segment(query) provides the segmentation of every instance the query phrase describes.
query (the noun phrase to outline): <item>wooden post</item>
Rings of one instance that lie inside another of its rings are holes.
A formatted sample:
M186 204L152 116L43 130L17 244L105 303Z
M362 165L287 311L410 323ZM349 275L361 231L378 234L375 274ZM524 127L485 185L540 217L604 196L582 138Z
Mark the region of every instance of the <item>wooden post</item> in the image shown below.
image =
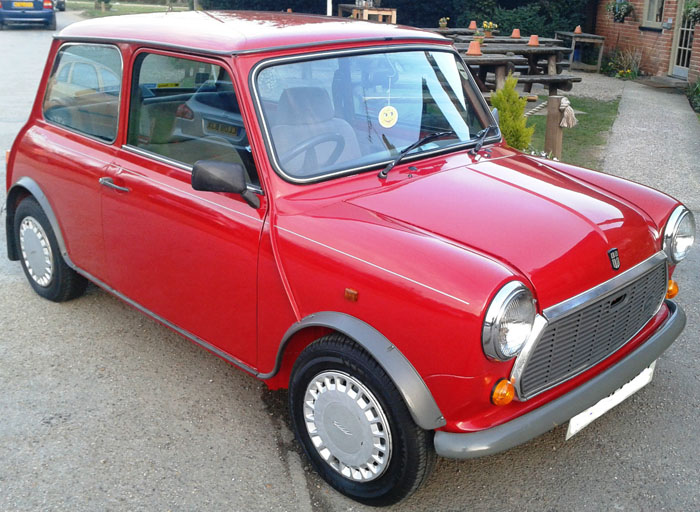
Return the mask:
M506 79L506 66L498 65L495 69L495 74L496 90L500 90L504 88Z
M560 160L562 155L563 129L560 125L562 114L560 108L563 96L549 96L547 108L547 119L545 137L544 149L547 154L550 154Z

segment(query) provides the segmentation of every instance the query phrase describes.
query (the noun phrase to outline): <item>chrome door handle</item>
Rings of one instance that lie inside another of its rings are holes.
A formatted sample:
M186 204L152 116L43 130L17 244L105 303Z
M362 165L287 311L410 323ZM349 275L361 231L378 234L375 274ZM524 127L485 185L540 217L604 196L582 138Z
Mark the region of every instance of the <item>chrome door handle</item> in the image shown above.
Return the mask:
M130 190L129 188L120 186L114 183L112 178L108 177L102 177L99 179L99 183L104 186L123 192L129 192Z

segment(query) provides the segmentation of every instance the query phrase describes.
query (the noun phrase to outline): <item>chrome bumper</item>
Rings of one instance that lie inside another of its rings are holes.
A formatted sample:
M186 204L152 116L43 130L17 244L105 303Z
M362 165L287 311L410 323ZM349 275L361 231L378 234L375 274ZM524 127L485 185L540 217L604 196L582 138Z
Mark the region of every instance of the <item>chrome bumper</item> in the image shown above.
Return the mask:
M511 421L486 430L470 433L453 433L437 431L434 438L435 451L441 456L460 459L474 458L498 453L528 441L550 430L590 407L613 392L632 379L659 357L675 340L679 336L686 324L685 312L677 305L670 301L666 301L670 314L666 321L639 347L620 361L600 374L579 386L565 395Z

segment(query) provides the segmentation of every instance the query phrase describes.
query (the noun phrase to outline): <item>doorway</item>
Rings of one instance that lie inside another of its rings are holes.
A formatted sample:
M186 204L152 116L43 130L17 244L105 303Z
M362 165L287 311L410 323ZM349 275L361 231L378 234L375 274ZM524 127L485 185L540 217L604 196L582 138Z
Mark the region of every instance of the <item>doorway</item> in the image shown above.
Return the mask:
M671 75L681 78L687 79L691 60L691 52L693 44L694 32L694 24L683 15L685 4L685 0L681 0L678 4L677 20L681 20L676 25L674 35L672 56L671 69Z

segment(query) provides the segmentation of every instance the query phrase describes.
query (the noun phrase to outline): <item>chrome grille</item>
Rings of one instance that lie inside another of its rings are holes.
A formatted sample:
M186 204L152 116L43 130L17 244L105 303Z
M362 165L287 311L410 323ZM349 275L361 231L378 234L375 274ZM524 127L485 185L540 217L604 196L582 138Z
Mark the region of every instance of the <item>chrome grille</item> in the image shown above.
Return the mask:
M521 399L527 399L590 368L616 351L637 334L659 309L667 290L667 271L665 262L661 262L629 283L569 314L564 313L549 323L527 359L520 378L519 393Z

